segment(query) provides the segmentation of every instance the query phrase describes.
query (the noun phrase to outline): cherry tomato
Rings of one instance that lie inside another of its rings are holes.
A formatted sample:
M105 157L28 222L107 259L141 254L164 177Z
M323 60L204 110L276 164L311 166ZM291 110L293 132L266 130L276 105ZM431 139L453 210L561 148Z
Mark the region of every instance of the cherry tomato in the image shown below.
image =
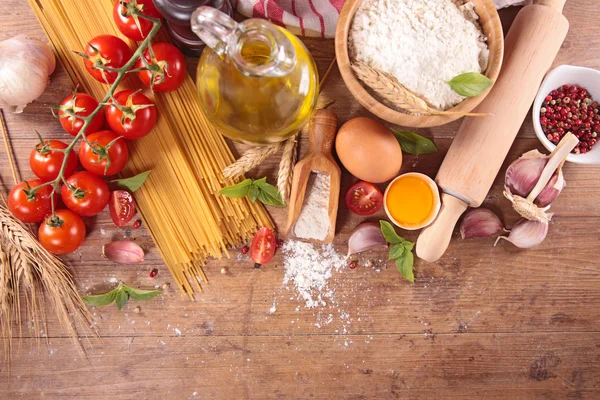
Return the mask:
M64 130L75 137L81 129L84 123L82 120L68 115L67 111L83 117L87 117L97 108L99 103L91 96L87 94L75 92L64 99L60 104L58 112L59 120ZM104 110L100 109L86 128L86 134L93 133L103 128L104 123Z
M87 56L84 60L84 64L88 72L97 80L103 83L113 84L117 77L117 72L112 72L100 69L99 66L104 66L114 68L121 68L129 61L133 54L128 45L121 39L115 36L109 35L99 35L90 40L84 51Z
M146 136L153 128L156 123L157 114L155 106L151 100L143 94L129 90L125 90L119 92L114 95L114 100L122 109L114 105L109 105L106 110L106 116L108 124L115 133L127 139L137 139Z
M137 41L142 41L148 36L153 26L152 22L140 17L135 17L129 12L129 8L137 8L143 14L149 17L159 19L161 15L154 5L153 0L115 0L113 11L113 17L116 25L121 33L130 39ZM128 3L125 7L122 2Z
M268 262L273 258L276 247L276 242L274 232L268 228L262 227L254 236L250 249L250 254L253 261L259 266Z
M53 149L64 150L69 146L63 142L56 140L46 140L42 143L37 144L30 154L29 162L31 170L37 177L46 182L56 179L59 174L65 155L64 153ZM67 160L63 176L67 177L73 174L77 167L77 156L74 151L71 151Z
M52 185L47 185L37 190L32 190L44 183L38 179L33 179L22 182L13 187L10 192L8 198L8 207L12 214L18 219L27 223L36 223L42 221L46 215L50 213L52 204L51 199L52 189ZM55 193L55 201L57 197Z
M55 215L48 215L40 226L38 232L38 239L40 243L45 249L54 254L63 254L72 253L80 247L84 240L86 233L86 227L81 217L72 211L66 209L56 210Z
M102 176L110 176L119 173L127 163L129 155L127 146L124 139L120 138L113 132L108 130L104 130L87 136L88 142L82 142L79 151L79 157L81 165L88 171L94 174Z
M153 91L162 92L169 92L178 89L183 83L186 77L187 73L184 57L180 50L170 43L161 42L151 45L155 56L153 60L147 48L143 56L150 66L151 70L138 71L138 75L140 79L146 86L151 87ZM141 58L136 64L136 68L141 68L145 66Z
M371 183L363 181L360 181L351 187L345 195L346 206L355 214L363 216L371 215L380 210L383 205L383 196L381 191L376 186Z
M99 177L87 171L81 171L71 176L65 181L68 183L62 186L61 194L64 204L72 211L82 216L88 217L96 215L102 211L108 203L110 196L110 191L107 184Z
M116 226L122 227L126 225L130 222L134 215L136 210L135 202L131 193L125 190L116 190L111 193L109 208L112 219Z

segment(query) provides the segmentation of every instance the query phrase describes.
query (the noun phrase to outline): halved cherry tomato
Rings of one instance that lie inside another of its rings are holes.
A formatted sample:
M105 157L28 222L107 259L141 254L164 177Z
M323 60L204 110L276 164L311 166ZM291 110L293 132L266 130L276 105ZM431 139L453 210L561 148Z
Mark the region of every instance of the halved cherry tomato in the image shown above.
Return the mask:
M87 117L97 108L99 104L96 99L89 95L84 93L79 93L75 92L64 99L60 104L58 111L59 120L64 130L72 136L76 136L79 132L84 124L82 120L68 115L67 111L82 117ZM100 109L86 128L86 135L99 131L104 126L104 109Z
M39 179L34 179L19 183L11 189L8 198L8 207L12 214L18 219L27 223L36 223L42 221L46 215L50 214L52 207L52 203L51 199L52 189L52 185L47 185L35 190L36 187L40 186L43 182ZM55 204L57 197L55 193Z
M126 225L130 222L134 215L136 210L135 202L131 193L125 190L116 190L111 193L109 204L110 215L115 225L121 227Z
M56 179L60 171L66 153L55 150L64 150L69 146L63 142L56 140L46 140L42 143L37 144L30 154L29 162L31 170L37 177L46 182ZM77 168L78 163L75 151L71 151L68 158L64 173L65 178L71 176Z
M115 0L113 11L113 17L116 25L121 33L130 39L137 41L144 40L150 32L153 26L152 22L141 17L133 16L129 10L131 8L137 9L143 14L149 17L159 19L161 15L154 5L153 0ZM121 3L128 3L126 6Z
M87 171L81 171L71 176L66 180L66 184L62 186L61 194L64 204L71 210L82 216L88 217L96 215L102 211L108 203L110 196L110 191L107 184L99 177Z
M156 123L157 116L155 104L147 97L141 93L130 90L126 90L118 92L114 96L114 100L122 109L114 105L108 105L106 111L106 116L108 124L115 133L127 139L137 139L146 136L153 128Z
M276 240L273 231L268 228L263 227L256 233L251 244L250 253L252 260L259 266L267 263L274 257L276 246Z
M145 50L143 57L149 65L150 70L143 70L138 72L139 79L147 86L151 87L153 91L160 92L169 92L178 89L183 83L187 74L185 59L183 55L179 49L170 43L161 42L152 45L152 49L155 57L151 57L148 49ZM141 57L136 64L136 68L141 68L146 66Z
M88 57L84 59L84 64L88 72L97 80L102 83L113 84L119 73L101 69L98 67L102 66L114 68L121 68L129 61L133 54L128 45L121 39L115 36L109 35L99 35L90 40L83 53Z
M101 176L110 176L119 173L127 163L129 155L126 141L111 131L105 130L94 133L90 135L86 135L88 142L83 141L79 150L79 157L81 165L88 171Z
M345 195L346 206L355 214L363 216L371 215L380 210L383 205L383 194L376 186L371 183L363 181L360 181L351 187Z
M56 210L55 215L48 215L40 226L38 232L38 239L40 243L45 249L54 254L64 254L71 253L78 249L84 241L86 233L86 227L81 217L72 211L66 209Z

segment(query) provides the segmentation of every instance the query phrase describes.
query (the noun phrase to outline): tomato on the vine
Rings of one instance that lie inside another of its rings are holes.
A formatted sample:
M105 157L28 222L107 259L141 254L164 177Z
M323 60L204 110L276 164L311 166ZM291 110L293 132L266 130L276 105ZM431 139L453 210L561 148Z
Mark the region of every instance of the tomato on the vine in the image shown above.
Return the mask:
M108 203L110 196L110 191L107 184L99 177L87 171L81 171L71 176L66 180L66 184L62 186L61 194L64 204L72 211L82 216L92 216L96 215L102 211Z
M72 211L66 209L56 210L55 215L48 215L40 225L38 232L38 240L43 247L50 252L57 255L71 253L78 249L84 241L86 233L86 227L81 217Z
M37 177L46 182L56 179L59 174L66 154L57 150L64 150L69 146L65 143L57 140L46 140L34 146L36 147L31 151L29 161L31 170ZM77 167L77 156L74 151L71 151L68 157L63 176L67 177L73 174Z
M91 96L87 94L74 92L65 98L60 104L58 111L59 120L64 130L73 136L77 135L84 124L83 120L70 116L69 113L84 117L88 116L98 107L99 103ZM100 130L104 124L104 110L100 109L98 113L93 118L86 128L86 135Z
M106 116L108 124L115 133L127 139L137 139L146 136L153 128L156 123L157 116L155 104L147 97L141 93L130 90L125 90L117 93L113 96L113 99L106 109Z
M376 186L371 183L363 181L360 181L351 187L345 195L345 201L348 208L354 213L361 216L371 215L378 211L383 205L383 194Z
M99 67L121 68L129 61L133 54L128 45L121 39L115 36L109 35L99 35L90 40L84 51L85 56L84 64L88 72L97 80L103 83L112 84L116 79L119 73L112 71L107 71Z
M134 216L136 209L135 202L131 193L126 190L116 190L111 193L111 197L109 203L109 208L111 217L116 226L122 227L128 224Z
M250 254L253 261L259 266L268 262L272 259L275 253L276 243L275 235L271 229L263 227L255 234L250 249Z
M116 0L113 9L113 17L116 25L121 33L130 39L137 41L143 40L148 36L154 24L148 20L133 14L134 9L146 16L153 18L159 19L161 15L154 5L153 0Z
M104 130L86 136L88 140L82 142L79 151L79 157L81 165L88 171L94 174L104 176L110 176L119 173L127 163L129 155L128 149L125 140L121 138L113 132L109 130Z
M176 47L169 43L162 42L151 45L154 53L154 59L147 48L136 64L136 68L141 68L146 67L150 69L138 71L138 76L143 83L154 91L161 92L169 92L178 89L183 83L187 74L185 59L181 51Z
M46 215L52 211L52 186L48 185L35 189L43 183L40 179L34 179L19 183L11 189L8 198L8 207L12 214L18 219L27 223L36 223L42 221Z

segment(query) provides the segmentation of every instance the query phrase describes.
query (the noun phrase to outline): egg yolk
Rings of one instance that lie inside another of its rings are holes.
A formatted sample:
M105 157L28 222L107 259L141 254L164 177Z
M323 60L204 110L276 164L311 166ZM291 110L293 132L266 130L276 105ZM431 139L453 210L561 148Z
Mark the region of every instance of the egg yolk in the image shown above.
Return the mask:
M429 184L419 177L410 175L399 178L391 184L386 197L386 205L389 212L393 218L401 225L408 227L417 226L423 224L433 211L434 205L434 194Z

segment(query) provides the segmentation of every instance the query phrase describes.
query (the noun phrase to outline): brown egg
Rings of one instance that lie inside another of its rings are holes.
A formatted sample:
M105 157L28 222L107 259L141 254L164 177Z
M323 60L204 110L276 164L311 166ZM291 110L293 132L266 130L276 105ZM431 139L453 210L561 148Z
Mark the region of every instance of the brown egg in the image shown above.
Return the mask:
M343 125L338 132L335 145L338 157L346 169L353 175L362 180L374 183L380 183L388 181L397 176L400 170L402 162L402 153L400 145L392 132L381 123L370 118L361 117L350 120Z

